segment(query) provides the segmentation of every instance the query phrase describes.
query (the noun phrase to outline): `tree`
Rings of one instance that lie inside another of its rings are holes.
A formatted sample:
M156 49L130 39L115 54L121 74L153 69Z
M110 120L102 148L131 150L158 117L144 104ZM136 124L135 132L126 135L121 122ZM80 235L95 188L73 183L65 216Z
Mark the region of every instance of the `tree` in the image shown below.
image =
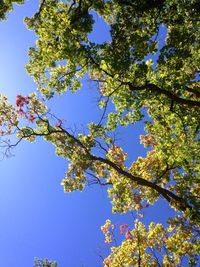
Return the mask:
M34 267L56 267L57 265L58 264L54 261L53 261L46 259L42 260L37 258L35 258L34 263Z
M0 20L5 19L6 17L6 13L7 13L11 10L13 9L13 4L23 4L24 2L24 0L1 0L0 3Z
M25 18L26 25L37 34L36 46L29 49L29 61L26 68L37 84L41 95L34 93L28 96L17 95L16 105L9 104L4 96L0 106L1 136L16 132L18 141L11 145L6 137L3 141L6 147L6 153L23 140L33 141L41 136L56 147L56 154L69 160L68 170L62 182L65 192L82 191L87 184L97 183L108 187L108 194L112 201L113 212L126 213L130 211L140 211L161 198L165 199L175 211L174 217L168 220L169 227L151 223L148 229L140 222L136 220L133 230L127 228L125 240L120 247L111 249L111 254L104 262L104 266L163 266L182 266L181 260L185 258L190 266L197 266L199 246L199 233L198 228L200 219L199 210L200 144L199 146L200 96L199 64L200 60L200 22L199 18L200 4L197 0L190 1L160 0L145 1L113 0L108 1L96 0L63 1L42 0L37 13L31 18ZM98 123L91 122L85 131L77 134L67 128L62 121L48 110L48 101L57 94L62 95L67 89L75 92L79 90L86 75L91 79L99 97L99 106L102 110L102 116ZM114 139L113 134L119 126L134 124L143 119L146 133L140 136L141 141L148 150L145 158L140 157L129 165L125 162L128 156ZM101 44L90 42L89 34L93 29L95 12L110 26L110 40ZM103 229L108 237L111 223L108 222ZM114 107L115 112L107 112L110 106ZM161 251L161 256L157 257L157 251ZM165 39L161 39L160 35L165 35Z

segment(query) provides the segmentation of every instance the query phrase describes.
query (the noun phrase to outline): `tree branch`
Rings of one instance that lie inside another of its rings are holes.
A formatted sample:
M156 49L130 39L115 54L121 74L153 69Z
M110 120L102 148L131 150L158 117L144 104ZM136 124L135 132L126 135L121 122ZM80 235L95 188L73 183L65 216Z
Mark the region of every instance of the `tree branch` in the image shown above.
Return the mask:
M200 91L198 91L192 88L188 87L186 87L186 91L190 92L194 95L196 96L194 97L200 98Z
M173 101L180 104L184 104L191 107L200 107L200 101L198 101L182 98L178 96L167 90L163 89L156 85L148 82L145 85L141 86L134 86L134 84L130 82L125 82L119 79L120 85L114 92L118 90L119 89L121 85L127 85L131 91L139 91L150 90L150 91L158 94L162 94L166 96ZM113 78L115 76L106 70L102 69L100 66L94 59L91 55L89 55L91 62L95 65L108 76ZM199 92L196 92L198 91L192 89L192 92L196 94L196 96L199 96ZM189 91L191 91L190 87L189 90L188 90L188 88L185 90Z
M130 90L132 91L136 91L149 90L156 93L160 94L164 94L165 95L172 100L178 103L187 105L193 107L200 107L200 101L190 100L191 99L186 99L179 97L176 95L167 90L161 88L156 85L151 83L147 83L146 85L142 86L135 86L130 82L125 82L122 84L126 84L128 85Z
M87 155L89 160L94 161L98 161L103 163L115 170L120 174L141 186L147 187L152 189L154 190L171 204L173 201L178 204L180 210L185 211L188 207L188 209L192 210L192 207L182 198L176 195L172 192L150 181L146 180L143 178L133 175L130 173L124 170L116 164L108 159L98 156L93 155L87 147L76 137L72 134L71 134L61 126L60 127L59 125L58 130L47 127L48 132L42 133L37 133L33 131L29 134L22 136L18 142L14 145L12 145L12 147L17 145L22 139L27 138L33 136L46 136L57 133L63 133L67 135L68 137L74 141L74 143L81 147L85 152ZM42 120L45 122L49 125L48 121Z
M108 159L100 157L95 156L90 154L89 156L91 160L98 161L105 163L109 166L113 168L115 170L120 174L128 178L139 185L143 186L148 187L156 191L166 199L169 203L172 201L178 202L182 211L185 211L187 207L191 209L191 207L187 204L185 202L182 198L176 195L172 192L156 184L137 176L135 176L128 172L123 170L123 169L118 166L113 162Z

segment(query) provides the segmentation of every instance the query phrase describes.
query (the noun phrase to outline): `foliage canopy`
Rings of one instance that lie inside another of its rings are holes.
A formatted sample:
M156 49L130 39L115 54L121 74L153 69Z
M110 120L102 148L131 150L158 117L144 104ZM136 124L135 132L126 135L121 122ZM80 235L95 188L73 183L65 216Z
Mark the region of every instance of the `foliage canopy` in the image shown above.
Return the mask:
M24 2L24 0L1 0L0 3L0 20L5 19L6 17L6 13L12 10L13 8L13 4L23 4Z
M54 261L53 261L46 259L42 260L37 258L35 258L34 263L34 267L56 267L57 265L58 264Z
M16 145L22 140L34 141L38 137L42 137L56 147L56 154L68 160L69 166L62 183L65 191L83 190L86 184L97 183L108 187L108 195L112 202L113 212L127 213L131 211L141 211L161 198L165 199L174 210L174 217L168 219L168 228L152 222L148 227L136 219L133 229L124 226L125 238L120 247L111 247L111 253L104 261L104 266L183 266L185 261L190 266L197 266L199 249L199 227L200 155L199 135L200 111L200 82L199 78L200 54L200 3L196 0L189 1L163 0L140 1L126 0L88 0L70 1L42 0L37 13L31 18L25 18L26 25L37 34L36 46L29 49L29 62L26 67L28 74L32 76L38 87L38 92L25 96L17 95L16 105L8 104L6 97L1 96L0 111L1 134L8 149ZM66 127L63 122L48 111L48 101L57 94L62 95L68 90L75 92L81 88L86 76L91 80L99 98L99 106L102 110L102 116L98 123L91 122L85 131L75 134ZM113 133L120 127L134 124L143 120L146 134L140 136L141 142L148 149L145 158L140 157L129 165L126 160L128 156L113 137ZM99 44L91 41L89 35L93 30L96 14L101 17L110 28L110 40ZM108 220L102 228L108 242L112 239L112 223ZM16 144L9 144L6 135L16 132L18 140ZM114 111L108 112L110 105Z

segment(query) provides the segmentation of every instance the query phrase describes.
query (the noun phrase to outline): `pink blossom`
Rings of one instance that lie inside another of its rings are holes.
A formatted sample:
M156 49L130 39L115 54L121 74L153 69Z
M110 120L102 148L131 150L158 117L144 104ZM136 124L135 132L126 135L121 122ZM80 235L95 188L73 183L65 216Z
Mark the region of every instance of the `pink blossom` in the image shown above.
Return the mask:
M58 128L61 127L62 123L63 122L59 119L56 124L55 126Z
M17 113L22 116L26 114L25 113L22 109L21 107L18 111L17 109Z
M132 240L133 238L132 234L131 234L130 230L127 230L125 234L125 238L128 239Z
M123 234L123 230L129 226L127 224L123 224L121 225L120 225L119 229L120 227L120 234Z
M16 105L19 107L23 107L24 105L29 103L29 102L28 98L21 95L17 95L16 100Z
M32 114L28 114L28 117L27 117L29 121L33 123L35 121L36 117Z

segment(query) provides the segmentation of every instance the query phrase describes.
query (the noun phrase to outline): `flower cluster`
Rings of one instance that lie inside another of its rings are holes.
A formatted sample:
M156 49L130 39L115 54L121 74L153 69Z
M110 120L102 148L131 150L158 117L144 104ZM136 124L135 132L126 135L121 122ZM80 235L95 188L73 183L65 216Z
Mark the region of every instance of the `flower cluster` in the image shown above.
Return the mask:
M124 234L124 229L125 229L129 226L127 224L124 224L120 225L119 229L120 227L120 234Z
M132 234L130 230L127 230L125 234L125 238L130 240L134 239L133 238Z
M24 106L28 107L26 106L28 105L30 101L30 97L28 96L17 95L16 100L16 106L18 107L17 112L18 115L22 117L25 117L29 122L34 123L36 118L33 114L28 111L25 110Z
M110 220L106 220L106 222L101 228L102 231L105 236L105 243L111 243L112 241L112 234L113 236L112 232L113 228L114 230L114 225L110 223L112 222Z
M126 228L128 228L128 225L127 224L124 224L120 225L119 229L120 227L120 234L124 234L124 230L126 229L125 234L125 238L131 240L133 239L133 236L130 230Z
M29 103L29 97L25 97L21 95L17 95L16 99L16 103L17 107L23 107L24 105Z

